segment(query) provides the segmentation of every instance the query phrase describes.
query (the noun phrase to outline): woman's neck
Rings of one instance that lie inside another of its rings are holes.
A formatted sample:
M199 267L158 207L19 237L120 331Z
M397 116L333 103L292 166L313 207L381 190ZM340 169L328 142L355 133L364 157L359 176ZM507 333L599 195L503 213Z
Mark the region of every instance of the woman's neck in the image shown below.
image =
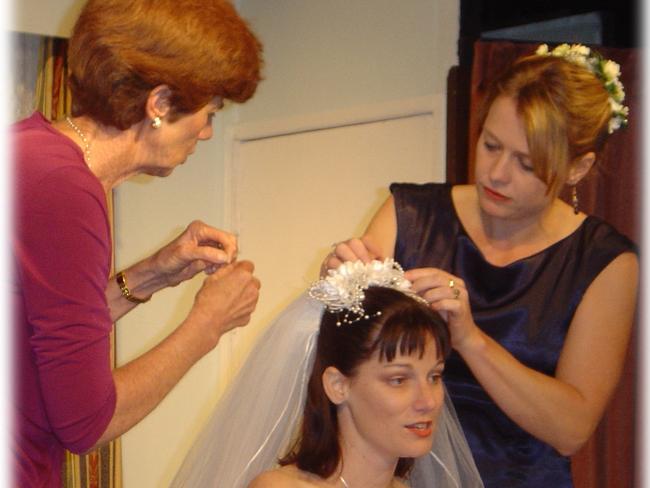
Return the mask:
M82 151L91 172L97 177L107 193L120 183L137 173L137 132L135 128L124 130L104 126L99 124L87 117L76 117L69 120L64 119L53 123L53 127L76 143Z
M345 468L341 474L336 475L329 480L330 483L334 482L334 485L343 488L396 488L394 473L382 474L370 472L370 468L367 467L361 471ZM351 471L358 471L354 473Z
M488 261L495 265L505 265L541 251L575 231L585 218L585 214L575 215L569 206L557 198L550 202L548 206L537 213L515 219L499 218L486 214L481 208L474 185L454 189L453 201L462 224L472 240Z
M362 438L355 429L347 429L345 421L339 416L341 452L341 468L332 478L342 477L347 484L347 488L386 488L393 487L394 475L398 459L387 455L371 445L366 439ZM345 488L345 485L341 482L339 486Z

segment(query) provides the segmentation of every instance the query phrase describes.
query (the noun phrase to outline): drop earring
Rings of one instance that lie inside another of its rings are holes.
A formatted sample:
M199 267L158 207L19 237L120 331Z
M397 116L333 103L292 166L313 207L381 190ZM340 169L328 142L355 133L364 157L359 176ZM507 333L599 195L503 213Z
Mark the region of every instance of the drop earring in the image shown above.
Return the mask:
M577 193L577 187L574 185L572 188L572 192L571 197L574 214L579 214L579 201Z
M151 124L151 126L155 129L159 129L162 125L162 121L160 117L159 116L155 116L152 121Z

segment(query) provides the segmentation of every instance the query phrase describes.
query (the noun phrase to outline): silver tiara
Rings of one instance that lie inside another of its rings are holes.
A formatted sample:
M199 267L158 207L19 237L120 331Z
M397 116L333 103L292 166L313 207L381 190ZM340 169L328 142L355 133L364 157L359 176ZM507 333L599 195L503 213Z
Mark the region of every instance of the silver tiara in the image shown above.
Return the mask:
M308 292L311 297L323 303L328 311L335 313L343 311L344 315L337 325L352 323L371 316L363 309L363 301L365 297L365 290L372 286L392 288L426 303L426 301L411 291L411 282L404 277L404 272L401 266L391 258L387 258L382 261L374 260L366 264L360 261L349 261L344 263L336 269L330 269L327 276L312 284ZM373 315L381 315L380 310Z

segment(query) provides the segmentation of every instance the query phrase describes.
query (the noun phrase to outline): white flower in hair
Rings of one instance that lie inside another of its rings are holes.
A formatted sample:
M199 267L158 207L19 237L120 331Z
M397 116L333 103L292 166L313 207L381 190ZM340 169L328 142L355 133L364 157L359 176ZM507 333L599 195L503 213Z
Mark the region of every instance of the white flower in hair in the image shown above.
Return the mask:
M392 288L411 296L418 297L410 290L411 282L404 277L404 272L400 265L392 259L388 258L382 261L374 260L366 264L360 261L349 261L344 263L336 269L330 269L327 276L312 284L309 290L309 295L323 303L329 312L347 312L343 323L349 323L368 317L363 308L363 301L365 297L364 291L371 286L378 286ZM349 319L349 314L354 315L353 319Z
M541 44L537 49L535 53L537 55L547 55L549 54L548 45L546 44Z
M603 72L608 79L617 79L620 75L620 65L612 60L606 60L603 64Z
M589 47L579 44L570 45L566 43L556 46L551 52L546 44L539 45L535 54L542 56L551 56L564 58L568 61L585 68L592 72L603 84L608 93L612 114L607 128L610 134L619 128L627 125L629 112L629 108L622 104L625 94L623 86L619 79L620 75L620 67L615 61L603 59L601 55L596 52L592 53Z

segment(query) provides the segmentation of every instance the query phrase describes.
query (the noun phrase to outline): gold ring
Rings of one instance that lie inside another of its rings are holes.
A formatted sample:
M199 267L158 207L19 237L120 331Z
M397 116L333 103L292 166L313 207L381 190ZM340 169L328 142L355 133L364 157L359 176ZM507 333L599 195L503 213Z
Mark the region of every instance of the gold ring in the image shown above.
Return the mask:
M460 294L460 290L459 289L455 287L455 283L453 279L450 279L448 285L450 289L452 289L454 299L458 299Z

